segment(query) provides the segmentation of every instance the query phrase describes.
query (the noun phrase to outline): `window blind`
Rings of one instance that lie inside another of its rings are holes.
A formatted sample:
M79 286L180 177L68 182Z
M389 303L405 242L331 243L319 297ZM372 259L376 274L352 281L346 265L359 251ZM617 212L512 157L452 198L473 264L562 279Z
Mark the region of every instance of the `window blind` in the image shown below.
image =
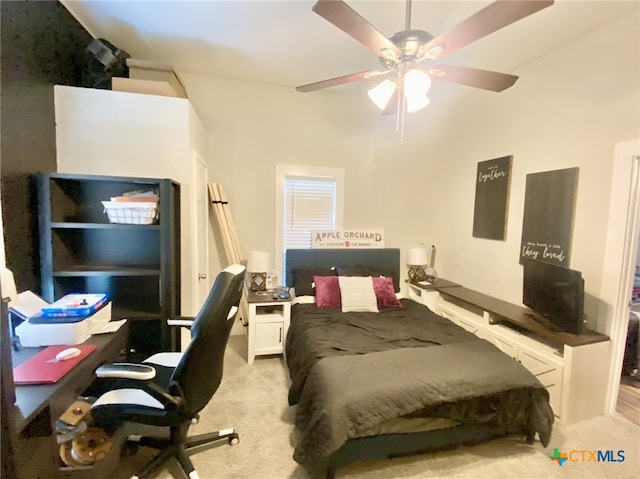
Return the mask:
M298 165L276 165L275 183L275 269L281 277L281 284L291 287L287 282L286 274L285 253L287 249L307 249L312 247L311 232L315 230L337 230L343 227L344 168L302 166Z
M336 181L331 179L285 178L284 242L284 249L301 248L311 248L311 231L316 230L331 230L336 228Z

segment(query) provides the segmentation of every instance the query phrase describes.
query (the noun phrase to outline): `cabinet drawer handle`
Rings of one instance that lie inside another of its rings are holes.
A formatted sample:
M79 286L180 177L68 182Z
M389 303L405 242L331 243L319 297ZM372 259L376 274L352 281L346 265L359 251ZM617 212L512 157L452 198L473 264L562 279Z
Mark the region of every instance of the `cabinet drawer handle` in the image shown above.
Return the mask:
M283 329L281 326L279 329L279 343L282 343L283 337Z

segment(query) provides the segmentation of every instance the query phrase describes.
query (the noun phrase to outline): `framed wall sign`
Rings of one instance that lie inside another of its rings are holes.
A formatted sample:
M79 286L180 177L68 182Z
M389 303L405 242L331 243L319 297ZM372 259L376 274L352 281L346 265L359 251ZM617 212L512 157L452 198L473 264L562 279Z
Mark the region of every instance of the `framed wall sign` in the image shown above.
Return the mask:
M563 266L569 266L574 214L579 169L576 167L539 173L527 174L526 183L520 258L529 258Z
M319 248L384 248L384 234L383 230L375 229L368 229L366 230L334 230L312 231L312 249Z
M510 183L510 173L512 161L512 156L506 156L500 158L479 162L477 170L474 211L473 232L474 237L502 240L506 239L506 232L508 208L508 202Z

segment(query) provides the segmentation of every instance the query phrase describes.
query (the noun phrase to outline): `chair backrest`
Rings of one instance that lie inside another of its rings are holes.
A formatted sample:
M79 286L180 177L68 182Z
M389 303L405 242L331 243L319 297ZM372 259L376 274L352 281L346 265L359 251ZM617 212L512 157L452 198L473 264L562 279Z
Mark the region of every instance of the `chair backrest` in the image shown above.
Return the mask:
M195 415L207 404L219 386L222 378L224 353L241 298L245 272L245 267L237 263L226 268L219 273L209 294L191 327L192 340L186 349L170 380L170 391L172 395L181 395L186 402L184 411L186 415Z

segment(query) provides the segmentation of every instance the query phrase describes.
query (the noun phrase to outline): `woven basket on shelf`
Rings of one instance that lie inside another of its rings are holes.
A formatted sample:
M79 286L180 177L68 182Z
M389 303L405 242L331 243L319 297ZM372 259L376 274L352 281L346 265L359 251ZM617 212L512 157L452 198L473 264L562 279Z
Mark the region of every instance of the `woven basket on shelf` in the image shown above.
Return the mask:
M142 225L155 223L158 217L158 208L156 203L136 202L122 202L102 201L104 210L108 217L110 223L127 224L140 224Z

